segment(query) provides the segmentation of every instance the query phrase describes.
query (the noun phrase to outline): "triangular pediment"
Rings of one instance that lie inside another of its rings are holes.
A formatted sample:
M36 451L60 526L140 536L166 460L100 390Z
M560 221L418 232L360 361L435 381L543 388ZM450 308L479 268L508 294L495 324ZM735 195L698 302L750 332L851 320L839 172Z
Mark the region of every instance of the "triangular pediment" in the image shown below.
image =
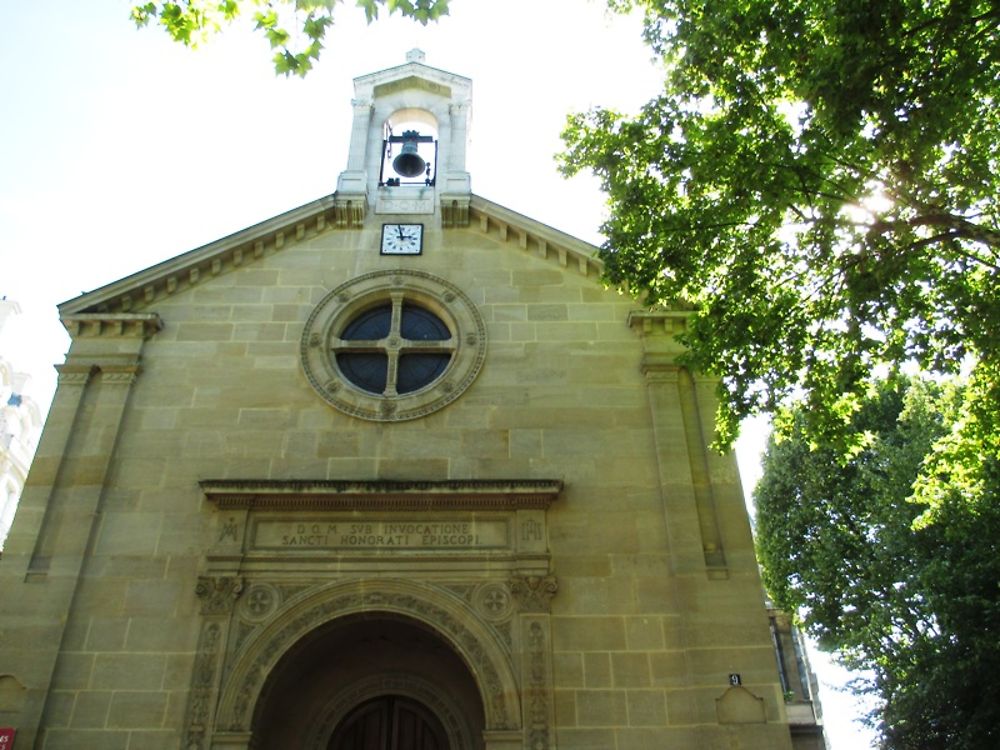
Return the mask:
M340 200L335 194L327 196L155 265L61 304L59 308L60 317L67 325L76 316L95 314L127 314L146 310L158 300L208 282L213 278L232 270L246 266L266 256L284 251L302 240L330 231L348 231L360 229L364 210ZM489 235L510 246L511 252L527 252L574 273L598 279L603 269L595 246L474 194L469 203L467 221L460 224Z
M467 97L472 83L468 78L424 64L420 59L413 59L404 64L354 78L355 92L360 96L384 97L398 92L417 89L449 99L454 95L456 89L462 91Z

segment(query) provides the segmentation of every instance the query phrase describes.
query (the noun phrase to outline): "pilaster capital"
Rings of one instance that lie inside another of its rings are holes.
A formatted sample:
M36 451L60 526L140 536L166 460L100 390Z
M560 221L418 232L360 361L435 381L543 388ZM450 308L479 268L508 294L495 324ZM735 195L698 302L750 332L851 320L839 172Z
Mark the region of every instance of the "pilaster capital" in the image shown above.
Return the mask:
M467 192L465 189L468 176L467 173L459 173L456 181L458 190L451 192L442 192L440 199L440 204L442 227L447 228L463 228L469 226L471 195L471 187Z
M96 368L91 364L84 364L69 363L55 366L57 373L57 381L60 386L66 385L81 386L86 385Z
M131 385L136 379L141 371L139 364L137 363L133 365L120 365L104 367L101 368L101 379L103 383L115 385Z
M640 370L648 382L676 383L679 379L682 368L677 362L677 356L673 354L661 353L645 353L640 363Z
M231 612L236 601L243 592L244 584L242 577L217 576L200 576L196 586L195 593L201 601L201 610L202 614L210 615L227 614Z
M59 385L84 385L90 381L91 377L99 374L102 383L130 385L141 372L141 365L138 356L109 354L101 356L88 356L78 357L71 354L64 364L56 365Z
M367 195L364 189L365 176L364 172L354 173L343 172L338 182L338 190L334 197L334 223L340 228L353 228L362 226L367 210Z
M551 600L558 591L558 583L556 577L551 575L545 576L529 575L525 576L514 576L509 581L509 587L517 602L521 612L549 612Z

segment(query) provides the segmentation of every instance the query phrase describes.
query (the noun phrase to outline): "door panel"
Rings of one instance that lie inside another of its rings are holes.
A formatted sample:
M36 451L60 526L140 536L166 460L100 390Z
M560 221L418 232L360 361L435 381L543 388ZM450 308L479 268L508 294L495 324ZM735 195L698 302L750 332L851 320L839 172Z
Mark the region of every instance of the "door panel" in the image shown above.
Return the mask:
M380 696L361 705L349 714L334 733L328 746L329 750L450 750L442 725L435 715L419 702L399 696Z

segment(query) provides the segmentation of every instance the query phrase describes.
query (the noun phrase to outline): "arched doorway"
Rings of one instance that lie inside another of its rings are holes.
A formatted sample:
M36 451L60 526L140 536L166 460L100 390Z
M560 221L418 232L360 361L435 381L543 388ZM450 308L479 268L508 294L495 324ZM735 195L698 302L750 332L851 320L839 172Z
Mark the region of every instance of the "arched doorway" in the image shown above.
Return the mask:
M383 695L364 702L347 716L336 729L326 750L451 750L444 728L436 715L421 703L403 696Z
M268 676L253 715L252 748L293 747L305 750L481 750L483 746L484 712L475 680L462 659L441 636L422 623L395 613L373 612L346 616L329 622L305 635L285 654Z

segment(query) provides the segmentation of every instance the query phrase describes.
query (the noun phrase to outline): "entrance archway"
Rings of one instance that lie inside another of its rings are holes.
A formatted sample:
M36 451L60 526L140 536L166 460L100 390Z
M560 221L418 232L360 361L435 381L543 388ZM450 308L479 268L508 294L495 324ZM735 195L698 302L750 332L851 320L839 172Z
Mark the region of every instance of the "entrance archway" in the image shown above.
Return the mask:
M440 636L422 623L398 614L377 612L349 615L326 623L299 640L281 659L267 678L255 709L252 724L253 747L295 747L310 750L477 750L483 749L484 712L476 682L461 658Z
M340 626L361 621L408 623L408 632L434 639L476 688L487 744L491 748L518 749L521 723L520 692L509 649L496 632L467 602L438 586L399 579L381 579L377 581L352 580L316 587L289 600L287 604L274 612L264 626L244 640L224 669L214 716L211 748L235 748L260 747L251 727L264 727L258 717L277 717L269 698L286 673L295 674L289 665L300 664L307 669L309 660L300 663L295 654L308 653L311 644L335 642L322 637ZM368 665L355 678L365 675L385 679ZM192 724L192 741L198 742L198 727ZM428 682L434 686L438 680L436 669ZM192 701L192 715L197 716L199 705ZM205 653L210 653L211 639L206 638ZM294 688L300 685L293 680L287 684ZM217 623L208 627L220 629Z

